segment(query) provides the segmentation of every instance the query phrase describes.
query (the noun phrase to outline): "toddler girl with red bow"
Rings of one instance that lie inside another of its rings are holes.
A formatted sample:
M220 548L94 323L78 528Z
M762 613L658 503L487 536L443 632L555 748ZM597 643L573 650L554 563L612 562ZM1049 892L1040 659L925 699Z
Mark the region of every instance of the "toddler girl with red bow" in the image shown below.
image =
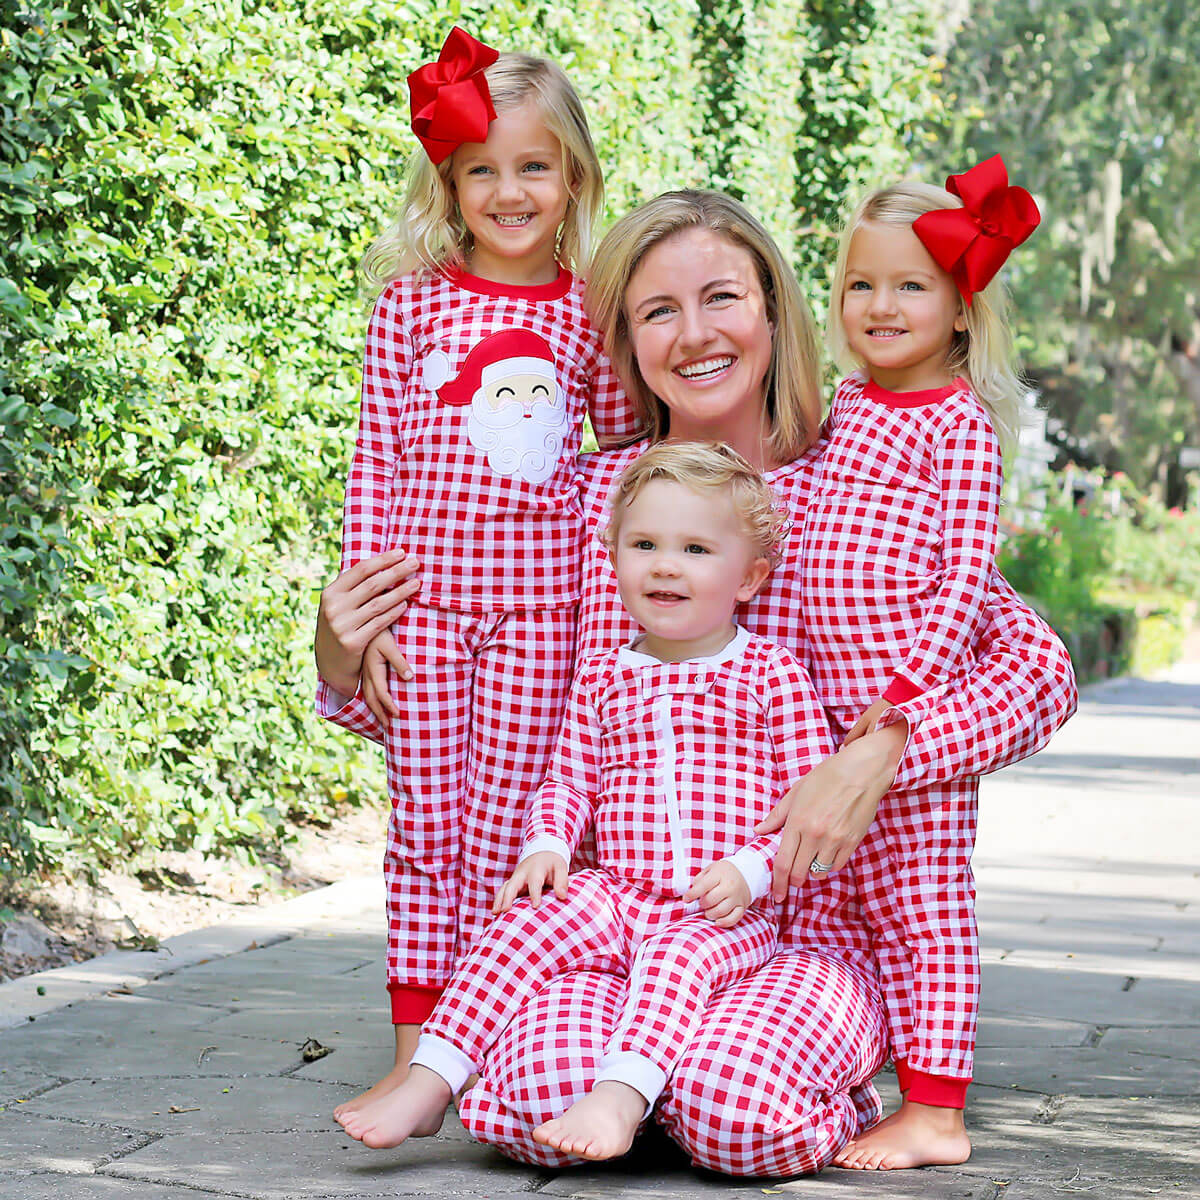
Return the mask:
M586 410L602 443L636 433L633 417L582 306L578 271L586 262L603 195L601 173L579 98L560 68L544 58L497 52L455 27L437 59L409 76L412 127L421 145L400 217L368 250L362 270L379 290L367 332L359 431L345 496L342 571L402 546L420 562L420 590L399 621L367 646L357 694L341 695L322 680L317 701L322 715L384 744L391 813L385 862L388 927L387 976L397 1043L394 1067L369 1091L335 1110L338 1120L384 1098L404 1077L419 1029L460 957L488 923L494 894L518 863L526 801L543 777L558 730L572 673L583 527L574 469Z
M932 702L968 670L995 563L1002 468L1000 441L1016 435L1023 389L1013 367L1001 284L993 279L1010 251L1030 234L1041 218L1029 193L1009 184L999 156L947 181L946 190L908 181L874 192L858 204L843 235L834 276L828 325L832 351L859 368L838 385L830 414L821 480L804 520L800 587L813 681L834 725L851 741L875 728L894 704ZM879 965L892 1049L904 1101L900 1111L840 1151L838 1166L876 1169L965 1161L971 1150L961 1115L972 1070L979 988L978 948L970 861L976 829L977 778L895 788L884 800L851 868L858 872ZM813 860L808 870L818 875L845 865Z

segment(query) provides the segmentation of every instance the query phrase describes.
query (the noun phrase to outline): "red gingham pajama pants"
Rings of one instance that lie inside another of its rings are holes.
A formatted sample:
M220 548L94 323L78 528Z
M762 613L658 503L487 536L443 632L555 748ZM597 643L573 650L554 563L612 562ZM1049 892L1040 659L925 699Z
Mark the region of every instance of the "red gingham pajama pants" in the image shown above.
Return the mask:
M886 1058L886 1036L878 993L858 971L834 957L803 952L782 954L711 1002L668 1083L656 1115L670 1136L687 1150L696 1165L734 1176L791 1176L820 1170L847 1141L879 1120L882 1108L870 1080ZM479 1082L460 1100L460 1118L473 1137L520 1161L550 1168L580 1162L532 1140L532 1128L557 1116L588 1092L625 1005L626 981L619 975L579 970L556 979L521 1010L490 1052Z
M624 1002L597 1065L597 1079L615 1079L637 1089L652 1105L691 1040L712 997L761 967L774 952L777 938L773 911L754 908L733 929L722 929L677 898L648 893L601 870L586 870L570 877L566 899L545 895L536 910L527 899L494 921L456 971L424 1029L413 1061L437 1071L458 1091L468 1074L481 1068L495 1043L525 1004L555 978L576 969L615 976L624 980Z
M910 1099L960 1108L972 1073L981 980L972 857L977 832L978 778L970 778L888 793L880 803L876 819L853 859L859 882L859 897L879 966L892 1054L904 1089L915 1072ZM857 718L858 711L833 709L830 718L844 727Z
M385 747L388 789L393 806L384 861L388 926L387 973L394 1023L421 1023L455 966L490 921L494 895L519 862L526 803L541 781L558 733L573 667L575 607L520 612L464 614L412 604L392 631L415 676L406 684L391 673L391 693L401 712L386 726Z

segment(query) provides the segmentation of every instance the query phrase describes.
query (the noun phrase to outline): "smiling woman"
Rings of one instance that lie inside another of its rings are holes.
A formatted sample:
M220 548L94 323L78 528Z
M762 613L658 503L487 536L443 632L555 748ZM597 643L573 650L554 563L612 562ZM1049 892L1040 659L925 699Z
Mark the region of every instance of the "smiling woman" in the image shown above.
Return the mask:
M694 228L682 231L649 249L627 286L625 303L633 350L646 385L671 412L672 436L682 440L725 440L760 468L779 465L762 459L769 436L766 407L745 405L744 397L763 393L772 355L771 324L757 270L749 251L710 229Z

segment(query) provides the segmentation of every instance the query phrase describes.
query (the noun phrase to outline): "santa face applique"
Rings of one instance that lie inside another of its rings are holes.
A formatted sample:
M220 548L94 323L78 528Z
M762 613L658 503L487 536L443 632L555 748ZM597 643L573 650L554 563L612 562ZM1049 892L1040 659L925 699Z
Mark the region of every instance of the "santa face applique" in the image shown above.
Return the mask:
M530 484L542 484L556 472L571 430L565 395L558 382L554 356L546 341L531 331L517 328L492 335L472 347L457 378L438 383L438 377L450 367L444 355L439 355L440 362L427 361L425 376L427 384L445 404L471 407L467 422L467 436L472 445L486 455L489 467L496 475L519 478Z

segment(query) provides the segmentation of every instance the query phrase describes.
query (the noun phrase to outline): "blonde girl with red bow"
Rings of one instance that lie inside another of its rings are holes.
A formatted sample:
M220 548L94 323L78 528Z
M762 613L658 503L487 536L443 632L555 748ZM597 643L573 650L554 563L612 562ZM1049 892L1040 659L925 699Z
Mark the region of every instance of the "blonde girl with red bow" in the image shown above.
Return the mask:
M495 51L455 27L439 56L409 76L412 127L420 143L399 219L367 250L362 271L378 292L367 333L358 435L345 496L341 577L356 592L347 606L362 612L362 595L375 595L388 621L366 640L359 672L319 681L318 708L325 717L384 744L391 811L384 865L388 927L387 976L396 1046L394 1065L372 1089L334 1110L339 1120L380 1100L404 1079L418 1033L458 960L484 930L496 891L518 864L526 799L541 781L559 727L572 672L583 530L575 468L585 411L602 442L627 438L637 427L581 304L581 279L602 200L602 177L580 99L561 69L544 58ZM398 596L410 601L397 620Z
M851 741L875 729L893 705L939 695L967 674L994 572L1004 443L1015 438L1023 389L1014 367L1002 285L995 277L1008 253L1031 233L1041 217L1029 193L1010 185L999 156L947 181L946 189L908 181L871 193L858 204L842 236L831 295L827 334L835 358L857 368L839 384L827 422L828 442L817 492L805 515L799 591L814 683L834 725ZM882 1169L964 1161L971 1151L962 1115L972 1071L980 979L971 856L976 832L977 778L888 794L853 869L858 870L881 976L893 1058L904 1100L899 1111L845 1147L833 1161L844 1168ZM813 861L808 869L817 876L844 864Z

